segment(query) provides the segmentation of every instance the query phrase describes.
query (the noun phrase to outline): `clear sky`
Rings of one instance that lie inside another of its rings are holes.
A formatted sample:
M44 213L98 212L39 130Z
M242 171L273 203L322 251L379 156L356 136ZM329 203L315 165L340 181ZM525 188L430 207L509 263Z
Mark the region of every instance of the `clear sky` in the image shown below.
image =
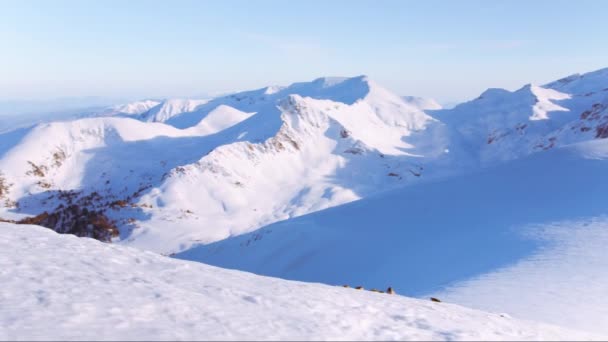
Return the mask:
M308 0L304 1L224 0L211 1L63 0L15 1L0 0L0 99L31 99L89 95L119 97L192 96L310 80L322 76L352 76L364 74L400 94L429 96L444 102L464 100L474 97L488 87L517 88L526 83L542 83L577 72L585 72L608 66L608 1L559 1L498 1L406 1Z

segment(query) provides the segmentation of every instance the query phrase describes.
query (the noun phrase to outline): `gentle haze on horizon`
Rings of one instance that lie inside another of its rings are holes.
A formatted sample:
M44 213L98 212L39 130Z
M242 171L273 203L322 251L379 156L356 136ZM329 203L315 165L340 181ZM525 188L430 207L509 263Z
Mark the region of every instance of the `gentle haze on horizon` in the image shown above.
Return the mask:
M272 84L286 85L298 81L307 81L322 76L353 76L365 74L398 94L432 97L444 103L467 100L476 96L488 87L515 89L529 82L541 84L574 73L590 71L608 66L608 47L606 43L608 1L360 1L0 1L0 41L4 42L0 58L0 100L92 96L135 98L170 96L201 96L225 91L250 89Z

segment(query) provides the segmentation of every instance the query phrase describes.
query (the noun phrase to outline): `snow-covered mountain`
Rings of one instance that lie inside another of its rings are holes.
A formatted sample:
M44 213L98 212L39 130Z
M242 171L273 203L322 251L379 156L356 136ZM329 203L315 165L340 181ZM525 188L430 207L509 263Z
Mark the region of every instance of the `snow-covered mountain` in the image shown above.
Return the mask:
M193 99L146 100L80 114L80 119L45 123L0 133L0 220L45 226L62 233L69 233L225 267L296 280L381 288L391 285L400 293L419 296L433 295L480 309L507 312L515 316L608 335L604 297L607 261L603 253L608 165L608 68L581 75L573 75L545 85L526 85L515 91L489 89L477 98L450 109L440 109L433 101L396 95L364 76L349 78L324 78L283 87L275 86L203 100ZM158 276L154 279L143 271L137 276L155 288L166 288L166 283L185 275L165 271L184 265L190 277L192 264L105 245L78 246L81 240L61 238L47 231L52 250L69 240L65 252L99 249L99 259L88 261L123 272L106 252L125 253L146 263ZM234 286L238 294L215 297L180 279L178 291L190 299L231 303L236 311L225 317L240 317L240 298L254 298L260 306L285 304ZM187 337L197 331L170 320L175 312L152 303L149 309ZM6 223L0 230L9 232L5 243L18 245L29 239L37 246L44 246L36 237L15 235L15 226ZM381 329L376 337L402 337L473 338L469 335L409 335ZM282 320L275 337L305 337L310 335L292 330L292 320ZM309 294L309 285L269 282L261 287L301 289ZM337 292L350 290L333 288L327 295L336 304L354 305ZM216 333L218 337L252 336L251 330L232 329ZM200 279L225 272L200 265ZM499 333L488 338L541 336L526 329L524 335ZM227 280L242 283L241 273L226 272ZM370 315L389 312L392 304L381 302L385 309L369 311ZM227 281L222 274L211 287L215 291ZM107 283L92 276L84 281L106 287ZM196 316L212 317L208 311L188 310ZM353 338L371 337L347 327ZM344 310L344 306L319 306L323 310ZM81 270L79 265L65 263L66 270ZM59 258L79 259L70 254L58 254ZM40 306L49 299L41 294ZM264 323L277 312L269 311ZM305 321L318 328L319 321ZM591 299L580 295L581 287ZM124 262L131 271L138 267ZM425 309L412 315L427 315ZM257 321L248 326L266 326ZM335 336L330 327L326 336ZM246 281L264 282L254 277ZM52 268L47 262L40 269Z
M466 174L565 145L606 137L608 81L606 69L591 73L573 76L542 86L528 85L514 92L497 89L488 90L478 98L449 110L441 110L430 100L398 96L364 76L349 78L322 78L285 87L275 86L203 100L172 99L143 101L115 107L81 120L48 123L0 134L0 218L44 225L61 231L91 236L165 253L181 252L197 244L206 244L249 232L272 223L339 205L392 189ZM89 217L78 222L75 217Z
M98 117L39 125L2 135L0 139L0 168L5 189L2 194L5 209L0 215L6 219L20 219L27 215L50 214L27 221L81 234L83 227L71 221L85 208L106 217L99 236L166 253L180 251L197 242L213 242L233 235L247 232L270 223L355 200L375 192L433 176L434 170L425 170L425 164L440 157L446 149L440 138L431 143L425 142L425 136L438 125L437 120L363 76L352 78L325 78L284 87L271 87L227 96L197 104L170 101L137 103ZM174 229L165 229L167 222L173 222ZM50 142L41 147L40 141Z
M281 278L338 285L343 283L382 288L388 281L399 293L416 296L440 291L473 277L496 271L530 257L555 243L553 225L561 226L559 244L573 245L572 250L587 250L587 254L570 257L559 252L542 254L542 260L556 259L550 267L534 262L507 283L511 292L501 293L490 282L484 287L476 284L478 292L468 291L466 297L453 295L455 302L496 310L500 305L488 306L492 298L500 298L502 303L510 301L515 303L500 310L524 317L608 334L607 301L599 298L606 289L601 280L608 279L608 258L602 250L607 237L599 229L585 240L575 238L581 234L575 228L587 225L568 221L601 221L596 225L605 230L607 210L604 199L608 190L608 183L603 180L608 172L608 140L597 140L559 148L471 174L394 190L345 205L273 224L251 233L191 249L176 256L184 259ZM599 285L585 288L585 296L596 298L591 304L576 302L582 283ZM514 294L525 285L528 291L525 302L505 297ZM544 294L543 278L555 282L555 291L550 295ZM522 309L532 302L553 309L539 311ZM487 294L483 303L476 295L480 293ZM564 228L571 228L572 235L567 235ZM534 279L535 283L526 283L526 279Z
M443 108L442 105L435 101L434 99L414 96L403 96L404 101L409 104L414 106L422 110L438 110Z
M608 137L608 68L590 73L570 76L543 86L527 85L516 91L512 92L501 89L489 89L475 100L458 105L454 109L434 112L435 117L449 127L452 139L452 147L459 147L460 159L472 154L482 165L514 159L533 153L577 142Z
M220 269L202 264L170 259L156 254L55 233L47 229L33 226L20 226L0 223L0 249L4 252L0 262L0 340L236 340L447 340L586 340L600 337L554 326L516 319L500 313L487 313L449 304L340 287L295 282L263 277L241 272Z

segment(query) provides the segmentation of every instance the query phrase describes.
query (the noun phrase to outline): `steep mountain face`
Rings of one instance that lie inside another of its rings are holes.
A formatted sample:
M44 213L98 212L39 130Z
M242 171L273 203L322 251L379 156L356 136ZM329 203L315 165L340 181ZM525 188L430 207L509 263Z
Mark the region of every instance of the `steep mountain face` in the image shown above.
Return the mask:
M117 241L166 253L182 250L197 242L207 243L252 230L273 222L348 202L382 190L436 176L440 173L429 166L444 153L447 142L437 138L431 145L425 138L428 132L439 130L440 124L422 111L364 77L319 79L309 83L298 83L285 88L275 87L231 95L206 102L167 101L156 104L150 101L124 106L95 118L39 125L2 135L0 149L0 159L4 188L2 195L5 204L0 217L15 220L44 213L55 215L74 205L103 215L114 222L121 231ZM174 229L166 229L167 221L173 222ZM57 221L66 222L61 214ZM50 142L42 147L40 141Z

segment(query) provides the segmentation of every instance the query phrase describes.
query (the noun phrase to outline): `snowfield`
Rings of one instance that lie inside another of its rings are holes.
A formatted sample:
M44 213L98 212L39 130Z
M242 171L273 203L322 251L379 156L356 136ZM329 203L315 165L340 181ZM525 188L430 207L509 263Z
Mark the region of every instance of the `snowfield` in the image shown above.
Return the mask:
M251 231L271 223L356 200L381 190L419 181L420 177L431 178L439 169L424 170L424 164L443 155L446 142L439 138L425 144L425 133L439 126L438 122L412 103L407 102L365 77L323 78L286 87L275 87L234 94L210 100L190 100L142 101L112 108L92 118L36 125L0 135L0 181L4 180L6 190L0 193L0 218L16 220L46 212L55 214L62 208L74 205L98 211L116 223L114 242L167 254L182 251L197 243L209 243ZM59 211L59 222L67 216Z
M383 191L477 172L481 169L571 144L608 137L608 82L605 69L586 74L572 76L543 86L527 85L516 91L489 89L476 99L444 111L431 99L398 96L364 76L349 78L327 77L283 87L274 86L205 100L193 99L146 100L112 107L89 118L42 124L0 134L0 180L5 188L0 194L0 218L17 220L49 212L66 226L64 208L75 205L98 211L116 224L111 237L114 242L166 254L185 251L198 244L208 244L253 231L270 224L368 197ZM37 223L60 230L54 217Z
M597 140L559 148L465 176L394 190L352 203L270 225L255 232L194 248L177 255L181 259L195 260L222 267L243 270L274 277L339 285L344 283L380 288L390 285L405 295L427 297L429 292L455 303L584 330L608 334L608 301L603 294L608 288L608 258L603 247L608 242L605 198L608 188L605 176L608 172L608 140Z
M113 242L166 254L181 252L200 244L209 244L256 230L270 224L369 197L384 191L475 173L483 169L563 146L608 137L608 79L606 69L572 76L542 86L527 85L516 91L489 89L478 98L449 109L441 109L433 100L396 95L365 76L347 78L327 77L283 87L275 86L208 99L181 99L147 100L112 107L77 120L41 124L0 133L0 193L0 218L18 220L48 212L54 217L36 223L62 231L83 231L58 227L71 225L65 211L86 208L100 213L116 224L111 229ZM109 235L103 232L86 236Z
M432 99L396 95L367 77L327 77L286 86L273 86L206 99L150 99L80 113L68 112L51 123L42 115L26 126L22 120L0 125L0 223L0 339L423 339L585 339L594 337L556 327L608 336L608 271L608 258L602 249L608 241L608 181L608 68L539 85L528 84L516 90L489 89L475 99L445 110ZM399 294L426 298L421 300L343 288L343 284L381 289L392 286ZM428 302L429 295L472 308ZM50 230L98 239L112 244L56 234Z
M605 251L605 247L608 243L608 216L559 222L529 227L530 237L544 242L543 247L532 255L521 260L512 265L492 271L469 280L457 283L434 295L451 302L485 310L507 312L517 317L537 320L572 328L600 333L608 337L608 299L605 295L608 285L608 256Z
M450 304L317 284L308 284L263 277L241 272L220 269L202 264L172 259L126 247L104 244L95 240L57 234L46 228L0 223L0 248L3 252L0 265L0 340L279 340L529 340L585 340L599 337L553 326L515 319L505 315L477 311Z
M608 140L596 140L556 149L466 175L385 192L359 201L266 226L257 231L211 244L197 246L176 256L180 258L277 277L339 285L345 283L381 288L390 285L403 294L418 295L441 289L445 285L507 265L531 254L539 247L539 241L525 238L521 233L525 226L599 216L607 213L603 199L608 191L608 182L603 181L608 171Z

